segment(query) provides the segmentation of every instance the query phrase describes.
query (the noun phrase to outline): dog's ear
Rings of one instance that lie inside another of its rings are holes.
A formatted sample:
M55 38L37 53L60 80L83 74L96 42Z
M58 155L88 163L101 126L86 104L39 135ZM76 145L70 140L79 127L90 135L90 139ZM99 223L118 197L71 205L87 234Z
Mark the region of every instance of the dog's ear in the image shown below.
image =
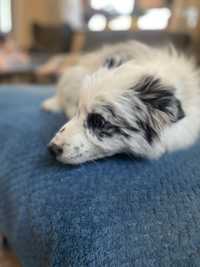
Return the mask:
M185 117L185 115L180 101L176 98L174 94L175 90L172 86L165 85L160 79L153 76L144 76L134 87L134 91L136 92L137 96L141 102L145 105L149 114L152 118L156 120L160 119L164 122L170 123L174 123L180 120Z

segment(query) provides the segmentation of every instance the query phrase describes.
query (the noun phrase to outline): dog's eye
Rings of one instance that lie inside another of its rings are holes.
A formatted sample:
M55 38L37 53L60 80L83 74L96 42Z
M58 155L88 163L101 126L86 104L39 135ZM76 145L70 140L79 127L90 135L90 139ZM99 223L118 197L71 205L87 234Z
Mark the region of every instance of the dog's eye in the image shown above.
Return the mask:
M97 129L101 129L104 128L105 124L106 124L106 120L101 115L97 113L92 113L88 115L87 122L89 128Z

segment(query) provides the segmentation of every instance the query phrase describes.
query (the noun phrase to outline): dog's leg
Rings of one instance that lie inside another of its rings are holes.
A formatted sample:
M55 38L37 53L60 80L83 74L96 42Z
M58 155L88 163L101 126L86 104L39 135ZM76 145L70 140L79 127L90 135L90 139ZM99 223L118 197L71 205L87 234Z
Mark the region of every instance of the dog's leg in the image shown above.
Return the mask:
M54 96L46 100L42 103L42 109L46 111L54 112L58 112L62 110L62 108L60 104L59 100L57 96Z

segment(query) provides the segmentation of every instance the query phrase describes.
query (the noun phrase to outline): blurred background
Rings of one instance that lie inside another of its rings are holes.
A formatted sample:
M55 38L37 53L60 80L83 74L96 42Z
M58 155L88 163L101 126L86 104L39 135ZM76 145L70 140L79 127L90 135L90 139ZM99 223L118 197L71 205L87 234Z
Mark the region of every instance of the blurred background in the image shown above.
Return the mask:
M78 54L87 51L91 51L104 44L110 43L123 42L126 40L135 39L153 45L162 45L172 42L177 48L189 53L193 53L199 63L200 60L199 52L200 36L200 0L55 0L0 0L0 81L5 82L51 83L56 81L59 76L64 70L75 62L74 57Z

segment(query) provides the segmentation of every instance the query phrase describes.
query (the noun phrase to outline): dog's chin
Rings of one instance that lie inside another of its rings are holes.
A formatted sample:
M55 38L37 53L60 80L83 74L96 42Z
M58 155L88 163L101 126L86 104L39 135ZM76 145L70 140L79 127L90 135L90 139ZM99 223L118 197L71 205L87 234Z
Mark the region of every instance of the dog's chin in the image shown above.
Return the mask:
M90 160L89 159L79 158L73 158L61 156L59 156L58 158L57 156L57 161L58 161L63 164L68 165L78 165L86 162Z
M101 159L107 157L109 157L113 155L113 153L107 153L109 154L105 153L106 154L102 153L103 154L96 154L95 156L95 154L88 156L84 156L84 155L80 157L81 156L75 155L77 156L70 157L63 155L56 158L57 160L58 161L62 163L62 164L69 165L77 165L82 164L88 162L97 161L95 160Z

